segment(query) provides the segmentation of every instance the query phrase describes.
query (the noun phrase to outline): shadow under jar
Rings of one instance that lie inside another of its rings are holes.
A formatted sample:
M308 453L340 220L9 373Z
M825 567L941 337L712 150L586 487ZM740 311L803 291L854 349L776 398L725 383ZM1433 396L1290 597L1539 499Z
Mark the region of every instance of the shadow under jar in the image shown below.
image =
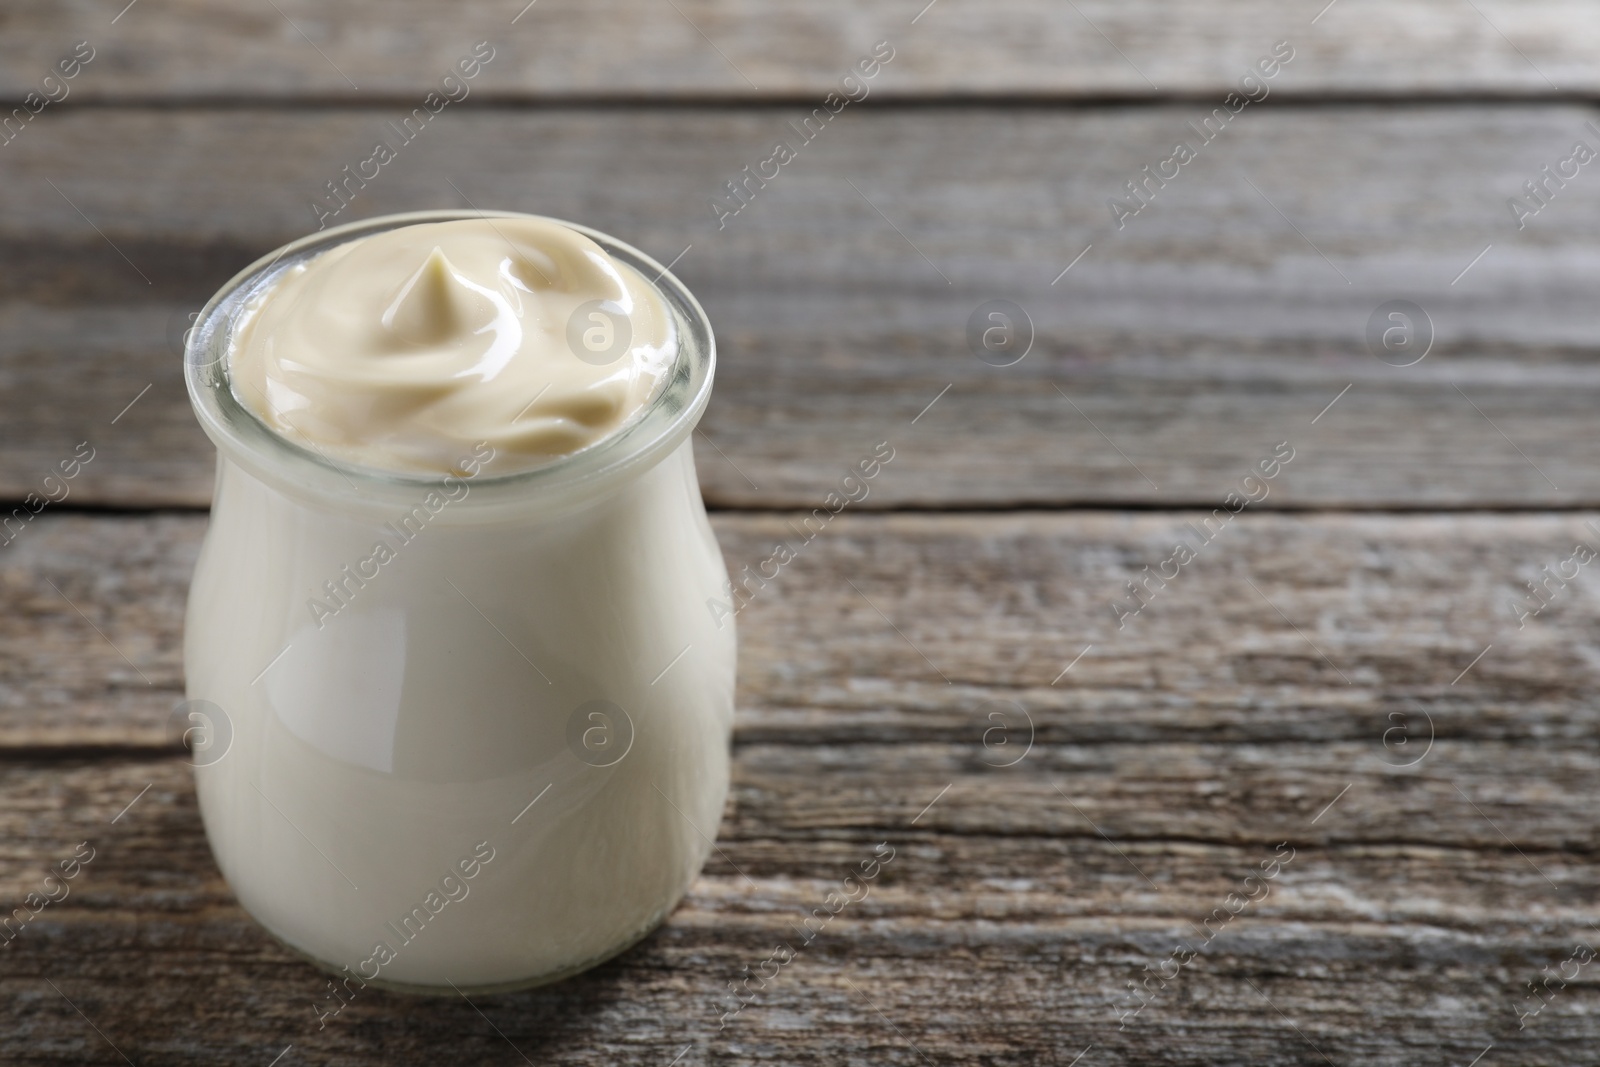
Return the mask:
M194 762L199 804L212 852L240 903L276 937L320 966L374 985L425 992L511 989L556 980L607 959L648 934L681 899L712 848L727 789L736 652L733 622L707 609L728 581L695 478L690 436L710 395L715 345L703 311L682 284L643 254L599 232L572 226L651 284L667 309L678 352L666 381L635 420L588 448L520 473L429 476L380 471L333 460L275 433L232 393L229 348L247 305L290 268L342 242L401 226L483 216L431 212L369 220L299 240L234 277L203 311L186 349L186 384L201 424L219 451L214 506L188 599L184 653L188 700L212 705L214 745Z

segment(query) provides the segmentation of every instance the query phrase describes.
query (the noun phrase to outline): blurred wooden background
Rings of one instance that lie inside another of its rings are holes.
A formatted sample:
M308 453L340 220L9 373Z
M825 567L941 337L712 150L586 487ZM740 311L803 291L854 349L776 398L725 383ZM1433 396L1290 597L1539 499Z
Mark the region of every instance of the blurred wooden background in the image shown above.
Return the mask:
M728 0L351 2L17 2L0 11L0 94L17 106L83 40L95 57L0 148L0 501L15 509L85 439L96 457L0 554L0 908L13 909L84 839L98 851L86 871L0 954L0 1059L8 1064L163 1063L913 1064L1576 1063L1592 1059L1600 1021L1595 970L1564 965L1579 943L1598 947L1600 599L1589 573L1551 584L1536 619L1526 585L1599 538L1599 168L1547 180L1580 140L1600 151L1600 8L1575 0L1103 0L778 5ZM189 315L238 268L315 226L311 203L482 40L496 56L338 218L434 207L502 207L585 221L675 264L718 326L719 382L697 443L701 479L731 569L753 562L881 439L897 450L867 499L838 520L744 612L734 794L705 876L662 930L618 960L556 988L462 1002L365 993L323 1031L316 1026L324 979L264 935L234 904L206 849L185 756L165 725L181 690L181 610L209 499L212 457L181 386L180 335ZM1262 500L1119 630L1111 604L1282 440L1296 451ZM899 850L872 896L844 913L720 1033L722 995L883 840ZM1268 89L1119 230L1106 201L1162 158L1281 40L1295 51ZM720 230L712 203L881 42L895 54L869 87ZM1127 983L1143 980L1283 841L1297 850L1266 899L1246 909L1134 1019ZM968 347L968 316L991 298L1021 305L1036 336L1021 363L991 367ZM1392 299L1421 307L1433 345L1418 364L1394 367L1368 350L1368 319Z

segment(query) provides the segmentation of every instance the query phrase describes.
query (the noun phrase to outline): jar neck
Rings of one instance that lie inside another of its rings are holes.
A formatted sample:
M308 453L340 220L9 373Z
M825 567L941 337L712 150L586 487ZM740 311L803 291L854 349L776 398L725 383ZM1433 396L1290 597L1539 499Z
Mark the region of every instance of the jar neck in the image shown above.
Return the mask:
M589 480L569 491L494 495L485 492L475 476L449 478L430 488L417 488L407 495L372 496L354 493L347 484L339 494L308 491L306 486L292 484L227 452L219 452L218 506L238 495L260 501L282 500L313 524L325 519L371 525L400 521L397 516L425 513L429 526L462 529L512 523L522 527L541 526L617 502L663 477L676 478L671 468L678 468L689 488L695 487L692 451L686 435L652 462L638 464L619 477Z

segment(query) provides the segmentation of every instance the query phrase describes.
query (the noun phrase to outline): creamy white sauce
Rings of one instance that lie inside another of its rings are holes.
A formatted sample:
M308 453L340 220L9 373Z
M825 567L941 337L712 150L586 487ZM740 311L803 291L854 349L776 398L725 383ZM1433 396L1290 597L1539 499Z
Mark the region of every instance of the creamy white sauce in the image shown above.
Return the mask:
M354 240L292 267L255 301L234 339L229 363L236 397L277 432L332 457L383 469L446 473L463 450L482 440L496 449L500 474L583 449L612 433L646 407L672 365L676 347L665 308L648 282L578 231L544 219L484 218L407 226Z
M217 862L245 909L291 946L348 978L346 991L367 980L446 992L518 985L571 973L623 948L662 919L695 879L716 834L727 789L735 658L734 626L706 609L728 580L696 484L688 419L663 459L586 486L508 504L505 484L491 508L475 479L600 441L633 419L671 365L672 334L660 296L580 234L546 222L499 219L402 228L332 249L267 291L233 349L233 368L266 398L252 409L283 437L374 466L440 473L438 487L407 499L306 490L274 468L284 460L214 431L221 454L214 509L190 593L184 649L188 697L218 705L231 735L227 754L195 769L201 812ZM596 295L627 303L634 343L609 366L574 358L551 325ZM594 706L620 709L626 723L591 717ZM554 282L541 288L533 264Z

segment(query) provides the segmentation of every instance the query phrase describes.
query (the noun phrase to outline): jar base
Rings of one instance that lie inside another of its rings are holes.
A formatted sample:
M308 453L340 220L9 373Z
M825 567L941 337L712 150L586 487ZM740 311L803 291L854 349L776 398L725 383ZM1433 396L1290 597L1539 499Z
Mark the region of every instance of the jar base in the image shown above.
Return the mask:
M641 942L662 925L679 902L675 901L639 929L622 940L617 946L576 964L550 972L502 982L463 986L448 983L443 986L415 983L396 982L377 977L370 979L357 977L364 985L388 992L417 996L489 995L528 990L560 982L600 965L626 952ZM324 973L345 978L348 973L292 944L262 924L268 934L293 955Z

